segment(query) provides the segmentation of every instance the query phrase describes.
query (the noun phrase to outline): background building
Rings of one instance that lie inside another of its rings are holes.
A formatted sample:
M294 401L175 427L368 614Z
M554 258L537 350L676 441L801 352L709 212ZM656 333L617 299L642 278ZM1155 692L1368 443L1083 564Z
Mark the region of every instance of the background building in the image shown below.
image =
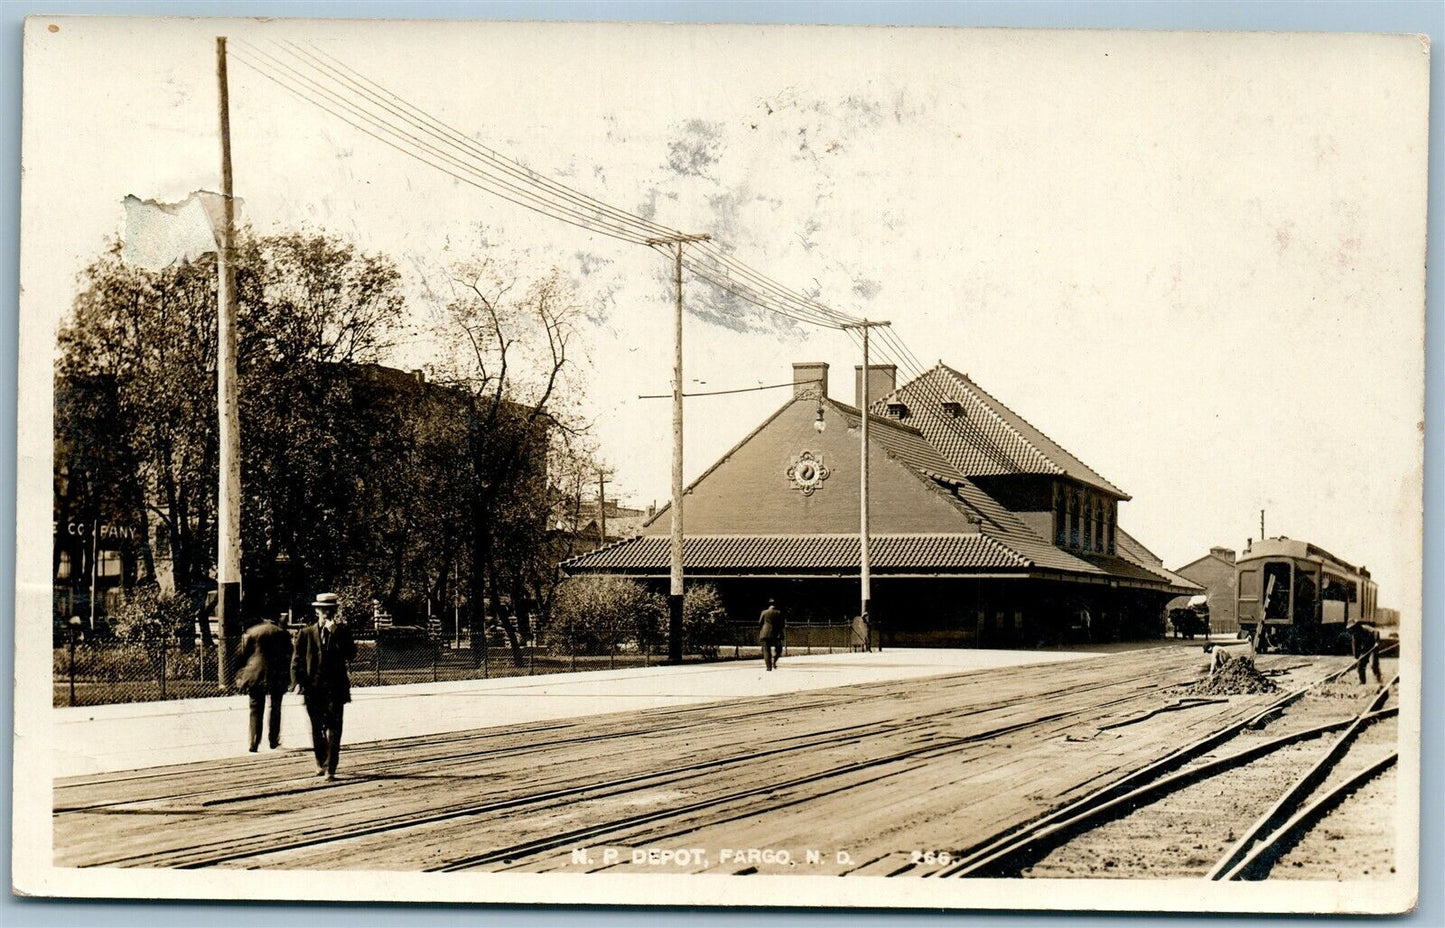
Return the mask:
M1236 634L1239 628L1237 616L1235 550L1216 545L1204 556L1176 569L1175 573L1203 587L1210 613L1210 629L1212 634ZM1166 608L1183 608L1189 601L1189 597L1182 597L1170 602Z

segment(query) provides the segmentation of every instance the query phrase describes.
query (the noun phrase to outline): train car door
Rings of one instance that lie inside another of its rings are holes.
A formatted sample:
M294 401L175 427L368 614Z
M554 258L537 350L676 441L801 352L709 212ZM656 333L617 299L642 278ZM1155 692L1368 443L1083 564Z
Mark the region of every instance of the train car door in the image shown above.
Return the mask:
M1291 618L1291 565L1287 562L1269 562L1264 565L1262 573L1263 588L1262 592L1263 604L1263 613L1262 618L1265 623L1288 624Z

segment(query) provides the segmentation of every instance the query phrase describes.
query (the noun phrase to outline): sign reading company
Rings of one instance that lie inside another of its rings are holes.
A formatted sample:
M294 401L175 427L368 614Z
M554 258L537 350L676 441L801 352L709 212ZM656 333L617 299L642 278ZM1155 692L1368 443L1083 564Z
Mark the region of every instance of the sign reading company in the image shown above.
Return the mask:
M138 540L138 531L133 527L102 523L99 527L99 538L103 540L124 540L134 542ZM82 521L78 522L73 521L66 524L66 531L67 535L89 538L91 534L91 524Z

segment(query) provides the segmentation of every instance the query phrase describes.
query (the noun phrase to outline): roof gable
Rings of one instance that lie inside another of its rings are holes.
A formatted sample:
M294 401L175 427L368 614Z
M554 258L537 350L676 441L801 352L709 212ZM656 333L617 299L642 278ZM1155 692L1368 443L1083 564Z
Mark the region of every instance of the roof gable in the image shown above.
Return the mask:
M819 401L801 396L790 400L688 487L684 496L685 529L688 535L848 534L858 532L860 489L859 471L858 410L830 400L824 403L825 431L820 434L814 428ZM915 430L875 416L870 418L869 490L871 530L880 533L978 533L977 516L923 474L924 467L937 468L963 479ZM789 474L807 452L828 473L810 492ZM667 535L671 529L670 508L665 508L641 530L646 536Z

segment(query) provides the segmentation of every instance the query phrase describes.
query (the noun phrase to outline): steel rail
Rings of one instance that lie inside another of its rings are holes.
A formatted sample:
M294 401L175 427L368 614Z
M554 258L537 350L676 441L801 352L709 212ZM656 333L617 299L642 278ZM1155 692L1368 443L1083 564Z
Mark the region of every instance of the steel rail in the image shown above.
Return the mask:
M1005 829L973 845L965 851L964 856L947 867L928 876L963 876L973 867L1018 842L1028 840L1031 835L1040 834L1051 827L1111 801L1157 778L1168 774L1247 729L1259 727L1317 687L1333 681L1353 669L1355 664L1351 663L1276 700L1257 713L1241 721L1230 724L1196 741L1175 750L1158 760L1092 792L1045 814L1035 820Z
M1025 859L1038 859L1064 842L1107 821L1129 813L1163 796L1221 773L1227 772L1288 746L1322 736L1352 726L1357 718L1351 717L1290 734L1173 774L1139 787L1123 795L1017 838L985 857L967 865L963 870L946 874L951 876L974 878L1007 875L1022 869ZM1399 709L1392 708L1371 713L1364 718L1367 724L1396 716Z
M618 832L764 794L770 794L792 787L825 781L859 771L947 752L993 738L1106 708L1139 697L1134 692L1115 700L1064 711L940 742L919 746L881 757L846 763L787 781L770 783L713 797L683 806L632 816L551 835L432 867L430 871L451 872L498 862L512 863L518 858ZM752 806L747 810L750 815L798 804L801 799L789 798L767 808ZM808 799L838 791L828 790L803 798ZM1094 685L1073 689L1085 691L1104 687ZM976 709L969 708L965 714L976 714ZM1161 684L1155 689L1162 689L1174 684ZM696 830L696 826L688 826L687 833ZM868 782L891 775L884 774Z
M1271 807L1253 823L1207 874L1206 878L1212 880L1225 879L1248 854L1252 846L1289 817L1299 805L1348 751L1350 745L1365 725L1365 716L1378 709L1399 679L1398 674L1379 689L1366 708L1317 761L1299 777Z
M1274 865L1296 842L1306 829L1346 799L1349 795L1396 763L1398 759L1398 752L1391 752L1388 756L1360 771L1313 801L1294 815L1253 849L1221 879L1228 880L1260 880L1266 877Z
M289 841L275 842L274 837L262 836L239 848L234 841L136 855L86 864L90 866L164 866L179 869L192 869L346 840L560 800L569 800L589 794L597 798L648 788L674 778L812 748L838 745L837 730L805 733L796 744L753 751L670 768L494 800L464 802L420 815L411 813L377 819L357 825L328 826L301 833ZM987 706L960 706L903 720L868 723L852 734L849 741L886 735L905 735L912 729L934 725L953 717L1014 708L1015 701L999 700ZM1097 710L1139 697L1134 691L1119 698L984 731L940 744L931 744L880 759L889 761L975 742ZM1101 683L1076 684L1036 695L1041 701L1061 695L1076 695L1119 685L1118 680ZM1159 690L1178 684L1176 669L1155 674L1161 681L1150 689ZM308 789L336 789L335 784Z

